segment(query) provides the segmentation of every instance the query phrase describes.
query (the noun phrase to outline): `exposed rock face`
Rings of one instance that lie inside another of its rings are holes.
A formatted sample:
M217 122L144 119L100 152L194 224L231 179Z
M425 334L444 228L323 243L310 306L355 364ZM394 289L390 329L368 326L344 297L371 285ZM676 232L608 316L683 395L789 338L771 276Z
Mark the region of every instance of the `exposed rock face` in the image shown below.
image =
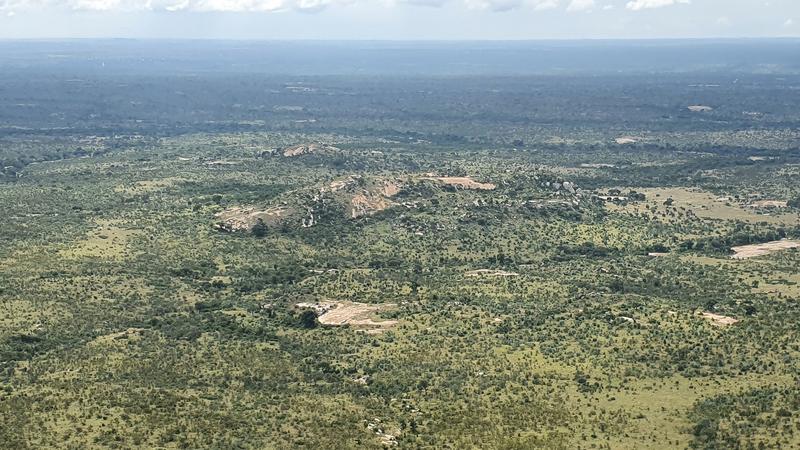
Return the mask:
M284 148L282 153L284 157L294 157L302 155L316 152L320 150L333 150L335 151L339 149L328 144L322 143L305 143Z
M292 214L293 210L287 207L277 207L264 210L258 210L253 207L233 207L216 214L215 217L220 220L214 227L219 230L229 232L251 231L256 224L260 220L267 225L271 225Z
M215 215L217 222L213 225L217 230L227 232L251 232L260 221L267 226L274 226L282 224L291 224L305 228L314 227L326 213L326 209L331 207L344 209L348 218L353 219L373 214L400 204L390 200L402 191L403 185L399 179L371 179L353 175L342 179L338 179L322 186L317 186L294 194L284 200L282 205L269 208L246 206L231 207Z
M386 209L394 205L394 204L381 195L376 195L368 191L366 193L354 195L351 200L350 218L355 218L375 213Z

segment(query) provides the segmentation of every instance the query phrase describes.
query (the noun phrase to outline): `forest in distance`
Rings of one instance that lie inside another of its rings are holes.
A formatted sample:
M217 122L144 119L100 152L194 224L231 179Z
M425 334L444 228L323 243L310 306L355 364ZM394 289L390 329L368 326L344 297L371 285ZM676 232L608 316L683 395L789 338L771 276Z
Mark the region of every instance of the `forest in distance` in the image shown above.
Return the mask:
M729 449L800 449L800 63L798 39L474 42L152 41L120 40L0 41L0 448L238 448Z

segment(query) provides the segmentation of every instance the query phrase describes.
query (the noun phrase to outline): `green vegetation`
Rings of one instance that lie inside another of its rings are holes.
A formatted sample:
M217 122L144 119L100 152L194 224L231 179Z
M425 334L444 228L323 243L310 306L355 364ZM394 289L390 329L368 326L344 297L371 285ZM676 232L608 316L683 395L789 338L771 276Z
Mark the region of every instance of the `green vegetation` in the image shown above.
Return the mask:
M509 79L503 86L529 93L549 87L538 112L527 112L533 93L518 104L491 90L500 80L391 79L364 85L334 77L316 79L320 91L275 93L275 121L256 126L233 113L229 124L195 122L175 132L112 118L100 129L6 131L0 137L3 176L0 192L0 447L7 448L511 448L794 448L800 445L800 277L800 249L789 248L749 259L731 259L733 246L800 239L797 110L774 104L776 115L753 124L734 107L763 108L769 100L800 95L787 81L768 84L763 76L741 77L757 94L740 98L724 88L705 94L724 106L700 117L678 106L687 81L676 74L667 87L653 87L651 79ZM643 116L607 105L623 93L653 94ZM317 142L313 151L284 157L285 147ZM239 95L265 91L243 81ZM614 141L623 131L639 140L621 145ZM319 122L288 122L307 119L303 111L314 111ZM415 91L441 88L429 98ZM788 201L786 208L763 201Z

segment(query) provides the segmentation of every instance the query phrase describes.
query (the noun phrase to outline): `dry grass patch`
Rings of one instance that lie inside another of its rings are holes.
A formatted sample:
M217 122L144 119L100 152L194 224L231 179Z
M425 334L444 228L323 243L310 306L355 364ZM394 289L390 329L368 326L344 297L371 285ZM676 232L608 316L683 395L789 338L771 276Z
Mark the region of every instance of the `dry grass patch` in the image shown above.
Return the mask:
M655 206L659 212L664 212L668 209L664 202L668 199L672 199L672 209L684 208L698 217L708 219L721 219L740 220L752 223L765 222L775 224L793 225L797 223L800 217L797 213L789 212L777 213L769 215L760 214L753 208L749 208L733 203L728 197L720 197L704 190L692 188L639 188L633 187L632 189L646 195L646 200L642 202L631 202L626 205L606 204L610 210L621 210L634 213L645 213L649 209Z
M129 241L134 237L142 233L140 230L134 230L121 227L116 225L115 221L98 221L98 228L87 233L86 238L72 244L69 248L59 251L60 255L67 258L93 257L115 259L123 259L127 254Z
M760 200L752 203L748 206L752 208L788 208L788 202L779 200Z
M139 181L127 186L123 185L116 186L114 189L115 192L132 195L154 192L174 186L179 183L188 181L187 179L179 177L167 177L167 178Z
M431 180L440 182L440 183L458 188L474 190L492 190L496 189L496 185L491 183L484 183L476 181L469 177L444 177L426 176L421 178L424 180Z
M219 221L215 226L218 230L230 232L245 231L250 231L259 220L263 221L265 225L273 225L277 223L282 219L292 214L294 210L287 207L276 207L265 210L259 210L253 207L233 207L214 215Z

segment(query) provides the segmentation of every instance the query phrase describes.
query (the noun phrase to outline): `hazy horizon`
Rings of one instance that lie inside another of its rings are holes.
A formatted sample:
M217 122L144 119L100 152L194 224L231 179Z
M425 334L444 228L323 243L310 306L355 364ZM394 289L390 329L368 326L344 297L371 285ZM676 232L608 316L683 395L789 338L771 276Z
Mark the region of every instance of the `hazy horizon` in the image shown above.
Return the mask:
M794 38L762 38L758 39L563 40L483 41L295 40L78 39L0 40L0 71L29 72L46 71L78 74L134 76L138 75L212 73L308 76L328 75L367 76L459 75L474 76L558 75L579 74L597 75L674 73L749 74L800 74L800 62L796 57L799 41Z
M0 38L60 39L65 38L171 38L358 40L516 40L547 39L746 38L800 37L800 3L789 0L754 1L744 0L496 0L120 0L0 0Z

